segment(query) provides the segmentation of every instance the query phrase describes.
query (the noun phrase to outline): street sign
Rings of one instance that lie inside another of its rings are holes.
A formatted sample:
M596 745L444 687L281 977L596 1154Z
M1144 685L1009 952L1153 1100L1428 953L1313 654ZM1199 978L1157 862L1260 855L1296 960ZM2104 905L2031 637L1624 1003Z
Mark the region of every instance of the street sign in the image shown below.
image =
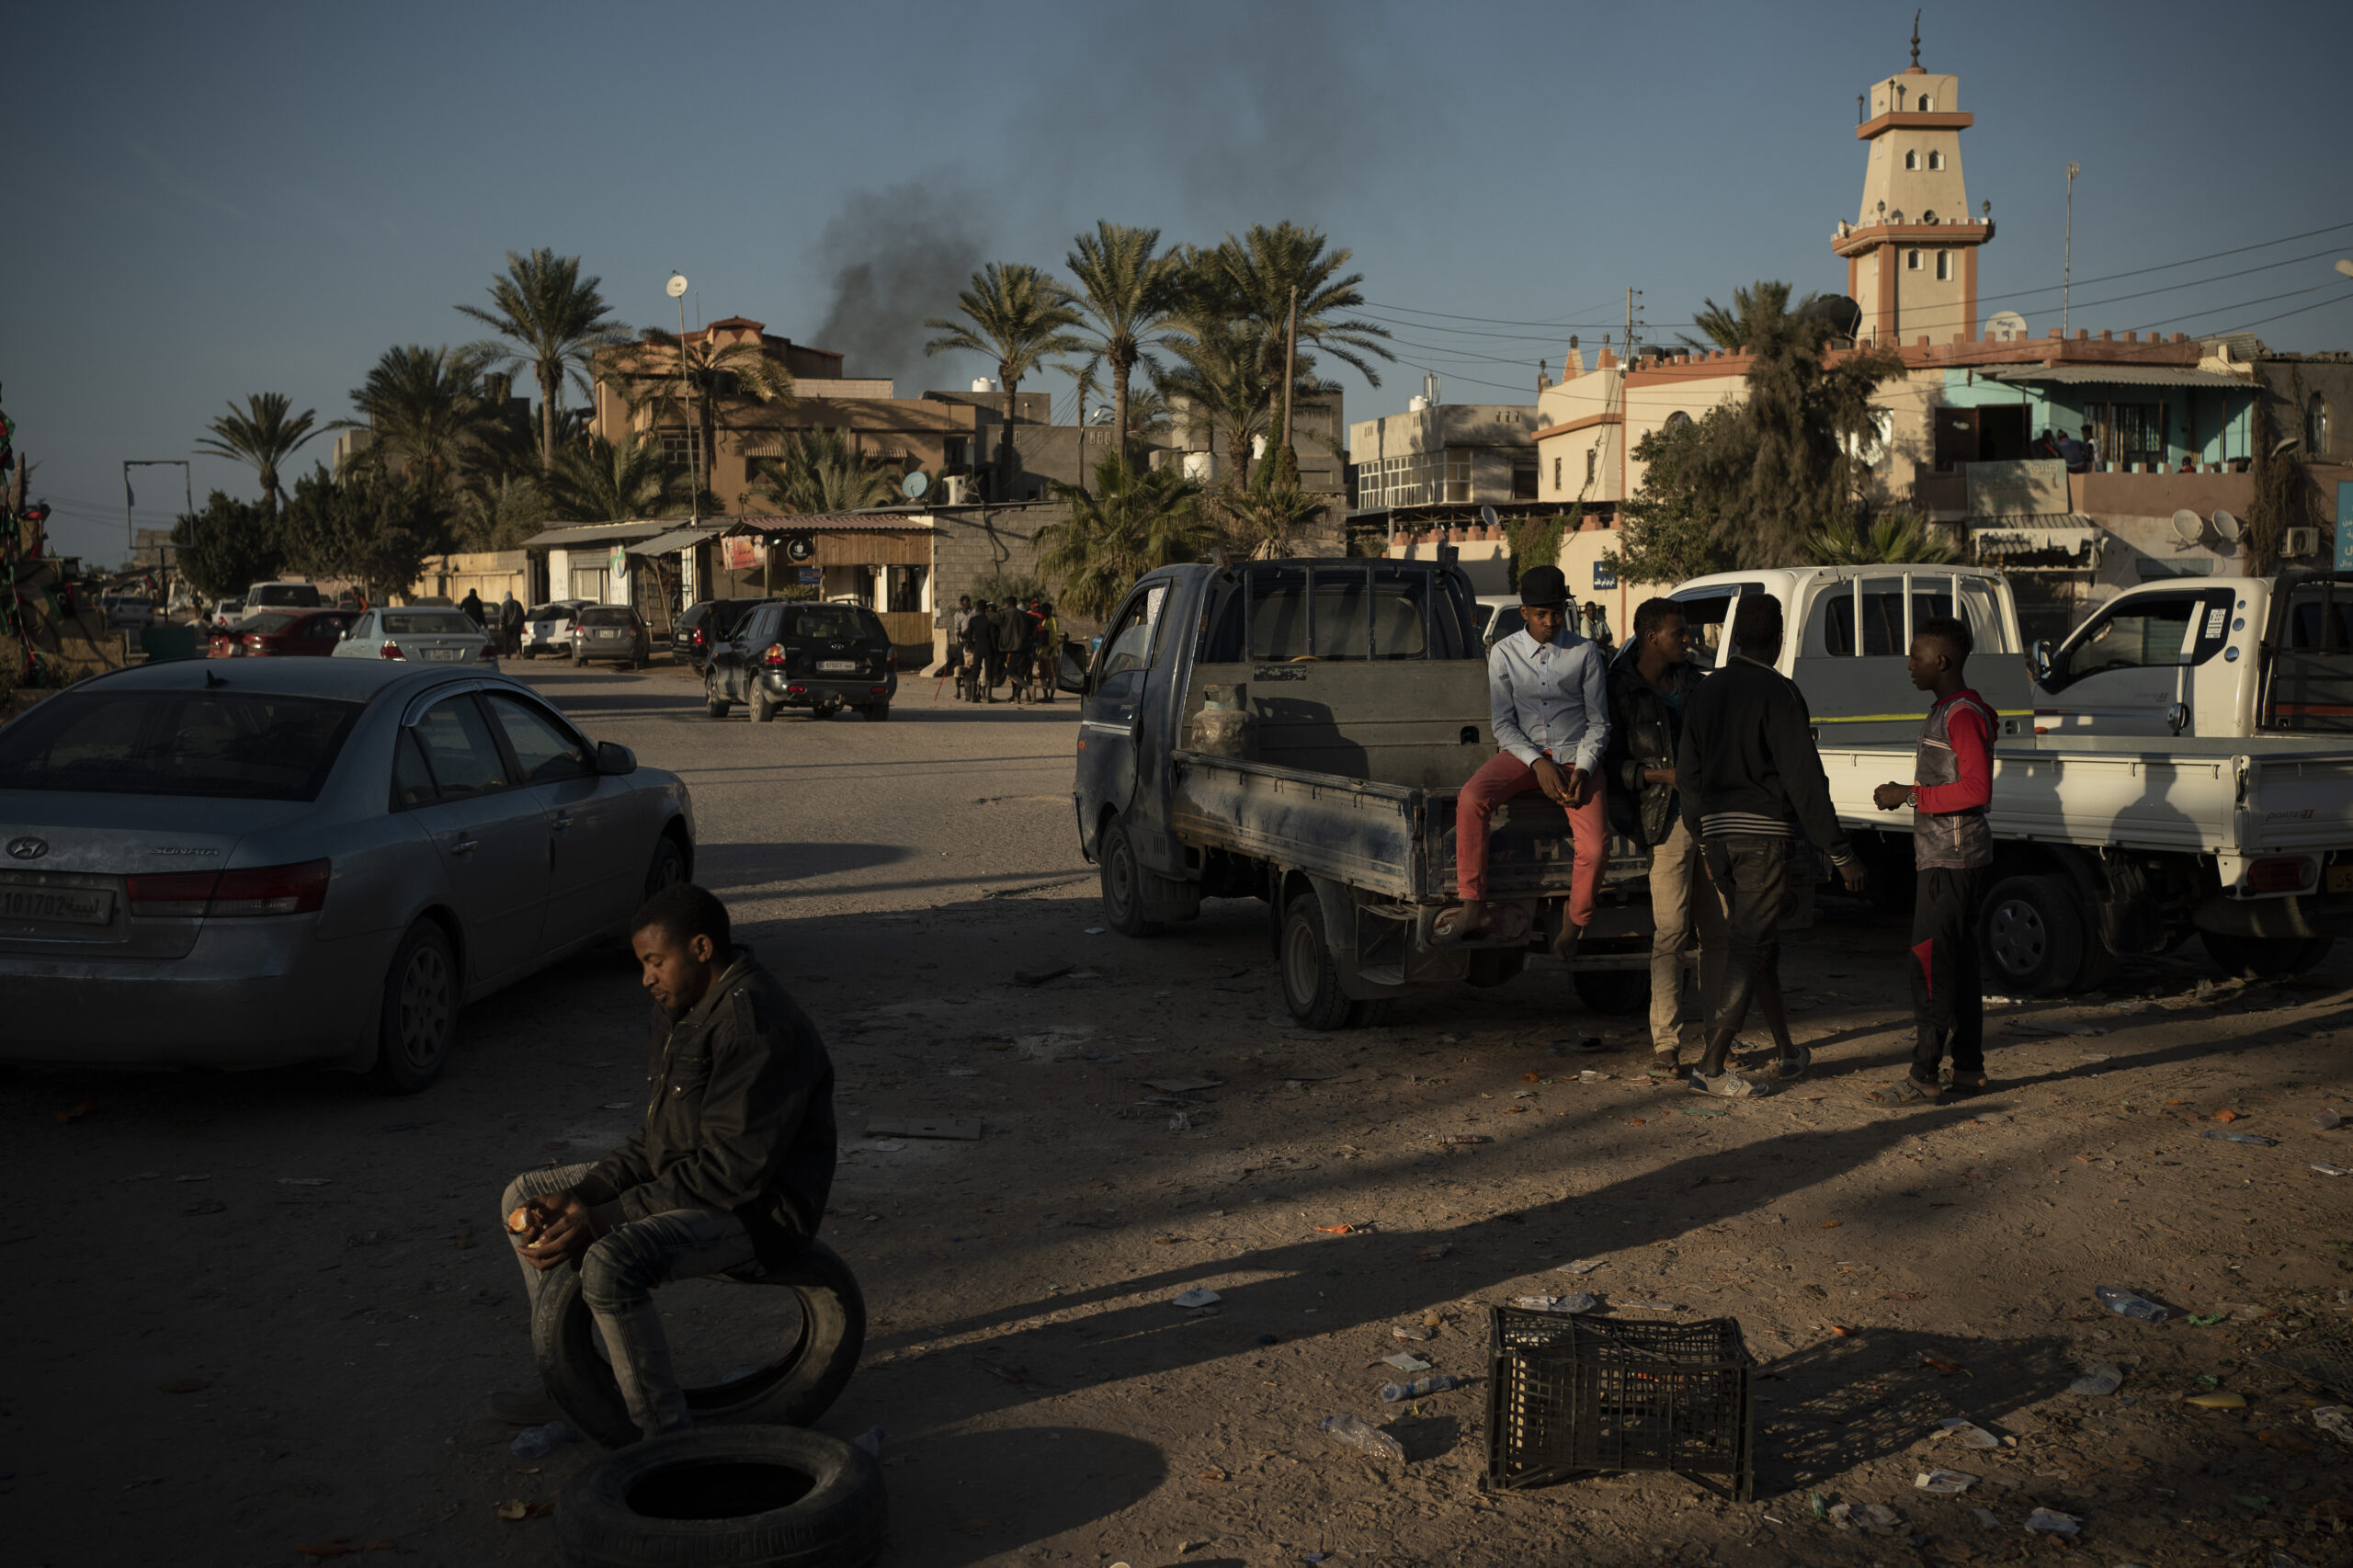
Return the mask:
M801 567L796 569L798 583L803 585L819 585L822 582L822 568L813 567Z
M2353 482L2339 481L2336 487L2336 536L2335 566L2337 571L2353 571Z
M1595 591L1616 589L1619 585L1616 573L1612 564L1607 559L1597 559L1593 564L1592 585Z

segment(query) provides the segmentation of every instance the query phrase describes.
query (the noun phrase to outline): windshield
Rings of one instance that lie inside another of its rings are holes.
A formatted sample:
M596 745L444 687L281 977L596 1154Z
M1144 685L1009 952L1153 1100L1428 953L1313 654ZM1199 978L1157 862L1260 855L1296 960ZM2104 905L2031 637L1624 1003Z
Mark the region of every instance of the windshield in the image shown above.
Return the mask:
M385 610L382 615L382 631L388 635L480 635L479 629L461 612L445 609Z
M361 708L357 702L225 690L60 695L0 730L0 789L155 795L231 797L293 801L314 800Z
M580 624L592 627L620 627L631 625L633 618L632 613L627 607L590 607L581 610L577 618Z
M783 635L811 639L845 640L864 637L868 631L860 611L854 607L837 606L796 607L790 613Z
M256 604L308 607L316 605L321 601L315 585L306 584L267 585L247 597Z

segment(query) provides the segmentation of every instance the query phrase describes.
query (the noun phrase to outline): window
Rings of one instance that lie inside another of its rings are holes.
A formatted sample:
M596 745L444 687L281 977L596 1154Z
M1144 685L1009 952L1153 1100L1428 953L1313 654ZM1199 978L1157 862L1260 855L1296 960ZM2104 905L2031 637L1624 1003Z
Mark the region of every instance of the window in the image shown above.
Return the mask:
M1511 495L1514 500L1532 500L1538 497L1538 468L1534 460L1514 461L1512 472Z
M590 603L601 602L605 597L608 577L608 569L602 566L588 566L574 564L570 569L570 591L575 600Z
M1688 658L1699 667L1712 669L1729 657L1728 632L1737 596L1745 592L1751 595L1765 592L1762 583L1744 583L1697 588L1685 595L1673 596L1675 604L1684 617L1688 633Z
M2135 597L2093 620L2054 659L2053 686L2112 671L2201 664L2226 644L2234 595L2229 589L2199 593L2167 593Z
M2310 398L2306 412L2305 455L2308 460L2325 459L2330 452L2329 407L2325 395L2315 392Z
M1552 487L1556 493L1563 488L1563 459L1556 455L1552 471Z
M304 801L315 800L361 708L358 703L230 690L137 691L52 697L0 731L0 789Z
M594 776L596 770L593 755L587 744L539 710L517 699L494 693L487 699L519 767L522 783L538 784Z
M477 635L481 630L462 612L454 609L424 608L387 610L381 617L381 633L389 636L410 635Z
M1933 112L1935 100L1931 95L1923 94L1918 98L1915 112L1924 114Z
M462 799L494 792L507 787L505 762L487 723L471 696L458 696L440 702L428 710L413 728L429 765L441 800Z
M828 605L798 608L790 611L789 631L791 636L818 640L838 641L867 638L870 634L868 613L854 606Z
M690 460L698 467L701 466L700 434L699 429L688 427L665 427L655 432L664 462L682 468L688 466Z
M633 626L636 618L633 609L625 606L596 606L585 608L578 614L577 620L581 626L616 628Z
M1358 489L1359 506L1365 509L1386 509L1399 506L1444 503L1465 504L1471 500L1471 458L1468 451L1459 449L1378 459L1359 467Z
M1952 254L1947 250L1938 250L1936 254L1935 276L1939 280L1950 280L1952 277Z
M1908 270L1920 270L1922 267L1922 260L1923 253L1917 248L1907 251L1906 266Z
M1588 449L1586 455L1586 483L1589 486L1595 483L1597 470L1598 446Z
M1142 686L1145 671L1152 659L1159 616L1167 590L1166 583L1154 584L1131 600L1104 644L1094 697L1106 702L1121 703L1132 701Z
M1927 165L1931 171L1940 171L1946 167L1944 154L1939 151L1932 151L1928 153Z
M436 798L436 785L415 730L403 728L396 743L395 767L392 785L393 810L403 810L432 803Z
M1907 150L1904 154L1904 169L1909 170L1916 170L1919 166L1919 159L1916 151Z
M967 442L964 437L949 437L943 440L942 468L949 470L963 468L967 461Z
M1949 578L1943 587L1929 587L1915 577L1910 597L1910 620L1906 623L1904 584L1900 577L1877 577L1860 580L1858 592L1838 594L1827 601L1824 631L1824 652L1833 656L1903 656L1908 654L1912 630L1926 620L1952 615L1952 600ZM1857 619L1859 611L1861 636L1857 638Z

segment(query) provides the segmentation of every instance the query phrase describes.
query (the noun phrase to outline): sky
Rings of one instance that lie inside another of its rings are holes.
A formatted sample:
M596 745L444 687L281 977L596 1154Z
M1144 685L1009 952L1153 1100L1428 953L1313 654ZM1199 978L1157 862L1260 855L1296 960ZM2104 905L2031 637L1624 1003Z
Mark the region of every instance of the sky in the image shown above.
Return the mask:
M191 458L194 494L258 494L251 471L194 447L230 400L273 389L333 420L387 347L475 339L456 304L479 301L509 250L579 256L626 324L677 324L665 278L688 277L688 324L736 315L847 357L846 374L897 376L901 392L964 385L989 368L959 356L922 357L922 325L986 259L1062 266L1073 235L1101 219L1159 227L1172 244L1291 219L1352 252L1368 311L1396 335L1379 388L1337 367L1350 420L1399 411L1432 370L1449 402L1532 402L1536 362L1623 332L1626 289L1638 288L1645 336L1672 339L1703 301L1760 278L1833 293L1845 287L1831 233L1858 213L1866 152L1854 136L1856 94L1907 65L1913 6L1244 3L604 5L97 4L13 14L7 244L0 249L0 394L62 550L110 562L122 554L124 460ZM2075 160L2072 327L2256 332L2275 349L2353 349L2353 284L2330 269L2353 245L2343 80L2353 8L2339 4L1950 5L1922 13L1922 64L1959 75L1969 202L1991 199L1998 233L1982 256L1981 302L2057 325L2069 159ZM183 504L177 471L144 468L134 477L140 527L167 526ZM1071 379L1034 381L1069 418Z

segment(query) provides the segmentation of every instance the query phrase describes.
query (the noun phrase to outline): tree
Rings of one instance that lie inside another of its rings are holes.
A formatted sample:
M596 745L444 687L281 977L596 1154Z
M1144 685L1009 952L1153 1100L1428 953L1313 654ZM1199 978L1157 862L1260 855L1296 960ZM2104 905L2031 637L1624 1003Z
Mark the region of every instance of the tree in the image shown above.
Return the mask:
M685 472L663 461L657 443L649 435L638 435L618 444L592 435L583 449L562 451L549 480L550 494L559 514L577 520L618 520L674 516L688 512L695 498L694 484Z
M1624 583L1672 584L1734 567L1737 555L1718 529L1719 510L1736 485L1737 456L1726 457L1742 444L1739 413L1721 405L1698 421L1675 421L1649 434L1635 447L1633 456L1646 466L1643 490L1625 505L1620 547L1602 558Z
M759 481L764 494L781 512L799 515L857 510L886 505L897 499L902 474L896 464L854 451L843 432L827 427L786 431L781 457L759 464Z
M388 349L350 398L361 420L336 420L330 427L366 427L373 437L362 459L367 465L387 468L436 490L451 488L471 448L482 440L496 419L496 410L483 383L490 360L478 346L453 349L409 345Z
M278 576L286 556L283 525L273 507L237 501L220 490L213 490L200 512L179 517L171 532L176 566L199 593L210 598L239 596L252 584Z
M1202 514L1237 551L1256 559L1270 559L1288 554L1294 536L1324 512L1325 501L1291 486L1248 490L1230 483L1207 494L1199 503Z
M489 361L529 369L540 391L540 464L543 470L553 467L558 443L558 415L567 375L586 393L586 372L596 350L623 341L624 330L609 317L597 278L580 278L578 257L559 257L543 247L524 256L507 252L506 275L494 278L489 290L493 310L460 304L460 312L493 328L515 346L476 345Z
M1787 282L1762 279L1750 287L1734 286L1733 309L1728 310L1708 298L1695 316L1693 324L1700 330L1701 339L1678 334L1679 342L1693 348L1717 347L1734 354L1746 348L1754 340L1760 323L1795 313L1813 304L1817 296L1809 293L1793 311L1789 302L1793 288Z
M781 358L764 342L739 338L722 343L710 329L686 340L656 329L647 329L640 340L621 347L608 356L608 373L632 408L650 408L657 420L666 416L694 426L700 439L699 483L708 488L720 428L740 429L722 413L722 402L732 409L745 403L790 404L795 397L793 379Z
M249 394L246 409L241 412L232 401L229 414L209 423L210 436L198 439L198 449L253 466L260 482L265 507L274 517L280 506L279 469L297 449L320 432L314 429L315 409L290 417L290 398L276 392Z
M1162 376L1161 388L1174 401L1180 403L1188 438L1199 437L1215 452L1222 437L1229 483L1242 484L1250 473L1251 445L1269 414L1270 397L1255 336L1242 324L1211 315L1185 319L1169 336L1168 345L1177 362Z
M321 467L297 482L287 519L287 540L290 560L313 576L339 576L358 580L369 602L380 603L416 583L426 557L447 552L452 547L447 495L422 476L396 474L377 467L359 467L336 479Z
M1947 536L1931 531L1923 518L1909 507L1888 507L1859 525L1851 519L1806 541L1812 559L1830 565L1862 565L1890 563L1947 564L1960 560L1960 551Z
M2253 402L2251 433L2253 458L2251 472L2252 491L2245 529L2244 549L2246 571L2252 575L2268 575L2277 570L2289 527L2303 526L2313 509L2314 486L2307 471L2290 448L2285 450L2268 395L2259 389ZM2301 381L2297 382L2298 406L2302 404Z
M1110 373L1118 456L1128 460L1132 374L1139 365L1156 374L1159 367L1150 353L1151 335L1165 324L1176 303L1182 272L1176 256L1156 254L1161 231L1098 222L1094 235L1080 234L1065 262L1078 284L1078 299L1091 321L1084 341Z
M1048 356L1075 352L1086 345L1070 330L1082 322L1070 290L1040 269L1027 264L990 262L958 296L962 320L933 317L925 326L940 334L924 346L926 356L955 349L995 358L1003 399L1004 419L999 453L999 493L1009 493L1014 469L1013 426L1018 383L1040 367Z
M1742 415L1754 440L1752 462L1733 505L1719 520L1733 528L1742 565L1787 564L1802 559L1805 540L1821 530L1846 526L1863 499L1869 481L1868 453L1879 441L1870 399L1881 383L1903 373L1902 358L1892 349L1872 347L1848 352L1835 367L1824 364L1824 343L1832 329L1824 321L1770 312L1760 303L1747 345L1751 358Z
M1061 582L1060 605L1074 616L1097 618L1107 615L1142 574L1165 563L1199 559L1215 540L1215 530L1199 514L1199 488L1172 469L1138 471L1109 454L1097 465L1093 491L1056 483L1052 490L1069 507L1067 518L1037 530L1040 572Z

